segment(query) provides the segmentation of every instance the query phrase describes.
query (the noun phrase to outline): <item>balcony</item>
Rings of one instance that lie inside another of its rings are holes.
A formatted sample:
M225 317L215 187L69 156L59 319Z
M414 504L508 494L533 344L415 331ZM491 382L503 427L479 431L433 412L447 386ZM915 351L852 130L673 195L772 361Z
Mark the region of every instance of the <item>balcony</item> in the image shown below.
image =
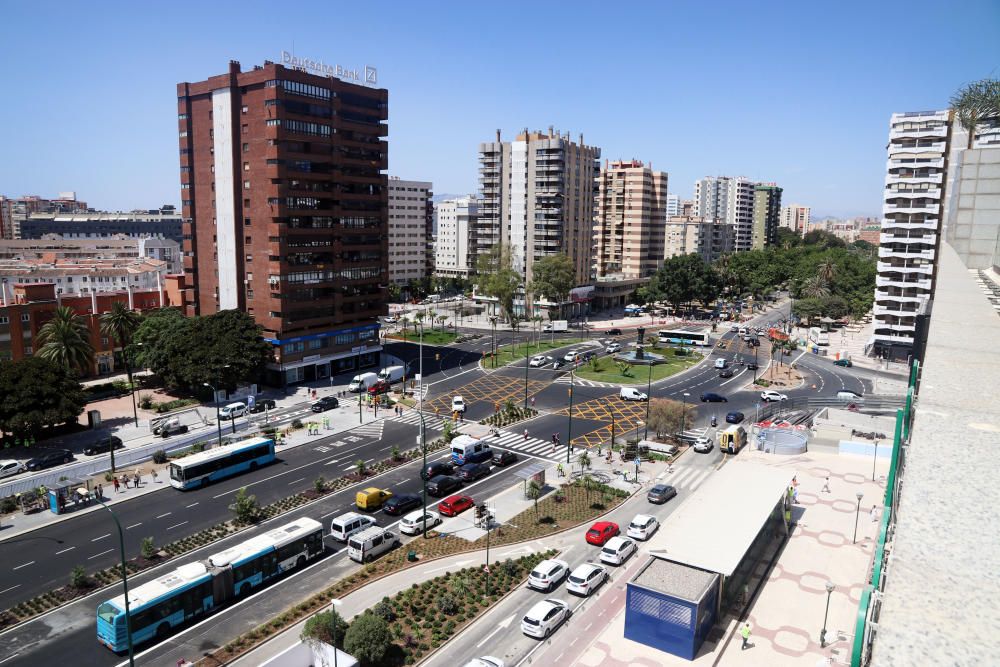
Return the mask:
M944 158L906 158L888 159L888 169L911 167L915 169L926 168L936 168L940 169L944 167Z
M882 232L879 236L879 242L881 245L892 244L901 244L924 245L934 246L936 244L937 234L930 234L907 236L907 235Z
M943 183L943 174L939 173L922 175L912 175L894 174L890 173L887 177L886 184L905 183L930 183L939 184Z
M940 126L931 128L915 129L890 129L890 140L905 138L912 138L916 139L923 138L935 138L939 137L943 138L947 136L947 123Z
M876 290L875 295L876 302L889 301L904 303L920 303L926 300L929 295L925 295L921 296L914 294L915 290L906 290L911 293L906 295L900 293L896 293L883 290ZM896 292L901 292L901 289Z
M896 287L902 289L918 289L923 290L929 293L932 281L929 279L905 279L901 277L876 276L876 287Z
M938 231L939 221L935 218L917 222L903 221L887 218L883 218L881 225L883 231L890 229L909 230L925 230Z
M916 309L911 310L907 309L902 309L897 306L896 307L876 304L873 307L873 312L875 316L891 316L899 318L911 318L917 315Z
M924 265L897 265L886 262L877 262L877 269L880 274L885 273L896 273L913 274L915 273L927 275L932 275L934 267L930 264Z
M891 143L888 148L890 154L913 153L933 153L931 152L944 153L946 145L944 141L932 142L927 145L919 146L909 146Z
M888 343L913 344L913 336L884 334L875 333L873 336L876 341Z
M942 194L942 190L937 187L932 189L914 189L910 190L888 189L885 192L885 199L915 199L919 198L924 199L932 199L940 201Z
M927 250L916 250L915 248L899 249L880 246L878 255L882 258L915 259L921 259L929 261L933 260L935 255L933 249Z
M884 204L883 209L883 215L895 213L900 213L915 214L919 213L937 215L940 210L940 204L934 204L911 202L896 204Z

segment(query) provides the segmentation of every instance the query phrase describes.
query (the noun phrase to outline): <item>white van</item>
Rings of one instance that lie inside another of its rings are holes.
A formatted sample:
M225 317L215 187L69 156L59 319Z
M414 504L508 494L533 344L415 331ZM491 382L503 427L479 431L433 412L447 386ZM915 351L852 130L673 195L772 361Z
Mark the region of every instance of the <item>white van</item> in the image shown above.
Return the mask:
M349 537L359 532L375 525L376 521L374 517L363 515L353 512L349 512L332 519L330 526L330 535L334 539L345 543Z
M727 359L720 358L715 360L714 365L715 369L723 369L727 367Z
M649 397L644 393L633 387L622 387L620 391L620 399L628 401L644 401Z
M348 541L348 557L356 562L363 563L369 562L400 544L399 538L390 530L377 526L373 526L350 537Z
M405 371L404 366L391 366L383 369L379 372L377 378L380 380L391 383L400 382L403 378Z
M378 380L378 375L372 371L354 376L346 389L353 393L359 393L367 391L369 387L376 383Z
M460 435L453 439L451 443L452 451L452 461L458 466L464 465L468 463L486 463L492 460L493 454L491 447L486 441L480 440L468 435Z
M242 416L246 413L247 407L245 403L239 402L235 402L222 407L219 411L219 415L221 419L234 419Z

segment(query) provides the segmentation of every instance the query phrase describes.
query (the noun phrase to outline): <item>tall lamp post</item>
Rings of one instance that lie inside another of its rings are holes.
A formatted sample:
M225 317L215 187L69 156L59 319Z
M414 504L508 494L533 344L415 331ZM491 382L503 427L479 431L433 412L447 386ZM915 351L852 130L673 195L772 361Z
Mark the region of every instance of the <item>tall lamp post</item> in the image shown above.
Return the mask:
M857 501L856 518L854 533L852 540L852 544L856 544L856 539L858 523L860 511L860 504L863 497L863 493L859 491L856 494Z
M423 465L421 477L422 481L423 530L423 538L428 539L427 510L427 476L423 473L426 469L427 461L426 429L425 424L425 417L422 408L423 359L422 346L423 326L421 321L419 331L418 354L419 358L418 365L418 372L420 376L417 404L418 413L420 420L419 438L423 461Z
M683 396L682 419L682 434L686 429L686 403L687 399L691 394L685 391L682 396Z
M111 515L117 527L119 538L123 589L125 605L126 631L128 646L129 663L130 667L134 667L134 652L130 614L130 606L128 588L126 562L123 532L120 522L115 514L104 502L100 497L95 495L97 500Z
M496 341L496 330L497 316L492 314L489 318L491 324L492 332L492 350L491 355L493 363L493 367L496 368L496 356L497 352Z
M611 415L612 420L611 425L611 435L608 450L609 448L609 453L613 451L613 447L615 440L616 421L616 417L613 405L611 401L608 401L608 405L609 411ZM600 446L598 452L600 455Z
M571 382L569 389L568 431L566 445L567 451L566 456L566 460L568 467L570 464L570 444L572 440L573 397L574 391L574 370L571 366L570 372Z
M128 350L124 347L122 351L122 356L130 382L130 392L133 406L134 424L137 428L139 425L137 413L137 408L135 396L135 380L129 358ZM136 344L141 346L141 343ZM110 449L113 451L113 447ZM112 470L114 469L112 465Z
M330 610L332 615L333 627L332 626L333 637L334 661L334 667L337 667L338 652L337 643L338 638L339 614L336 609L344 602L341 599L335 598L330 600L331 604Z
M873 458L873 466L872 481L875 482L876 471L877 457L878 439L875 439L874 444L874 448L875 452Z
M828 581L825 585L827 593L826 609L824 617L823 627L820 634L820 638L821 648L825 648L826 644L826 628L830 601L830 597L835 587L833 583Z
M528 377L529 363L527 342L527 338L528 334L526 334L526 354L524 362L525 364L525 375L524 398L524 406L526 412L528 408Z
M646 426L644 432L644 439L648 439L648 425L650 408L651 398L651 373L653 364L649 362L648 367L647 389L646 396L646 413L645 418Z
M221 429L221 422L217 392L217 389L211 384L207 382L204 382L203 385L212 389L213 393L213 398L216 404L216 412L218 436L218 445L221 446L222 444Z

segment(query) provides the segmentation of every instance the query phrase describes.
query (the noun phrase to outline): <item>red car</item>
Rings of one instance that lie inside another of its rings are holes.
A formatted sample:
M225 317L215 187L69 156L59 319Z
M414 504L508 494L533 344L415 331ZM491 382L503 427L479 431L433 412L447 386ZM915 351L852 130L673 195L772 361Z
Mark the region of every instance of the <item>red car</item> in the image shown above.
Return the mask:
M390 391L390 384L384 380L380 380L368 387L368 395L377 395L387 393Z
M596 523L586 532L586 541L591 544L598 546L602 546L611 538L619 535L620 531L618 524L606 521L601 521Z
M455 516L468 509L473 507L474 503L473 499L466 495L453 495L440 502L438 506L438 511L445 516Z

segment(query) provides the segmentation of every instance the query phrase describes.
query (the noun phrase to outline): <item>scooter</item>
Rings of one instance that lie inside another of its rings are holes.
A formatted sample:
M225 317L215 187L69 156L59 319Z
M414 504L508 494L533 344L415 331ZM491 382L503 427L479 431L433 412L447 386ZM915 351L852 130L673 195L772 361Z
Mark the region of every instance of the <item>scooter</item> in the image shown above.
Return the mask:
M717 426L717 417L713 415L710 423L712 428Z

